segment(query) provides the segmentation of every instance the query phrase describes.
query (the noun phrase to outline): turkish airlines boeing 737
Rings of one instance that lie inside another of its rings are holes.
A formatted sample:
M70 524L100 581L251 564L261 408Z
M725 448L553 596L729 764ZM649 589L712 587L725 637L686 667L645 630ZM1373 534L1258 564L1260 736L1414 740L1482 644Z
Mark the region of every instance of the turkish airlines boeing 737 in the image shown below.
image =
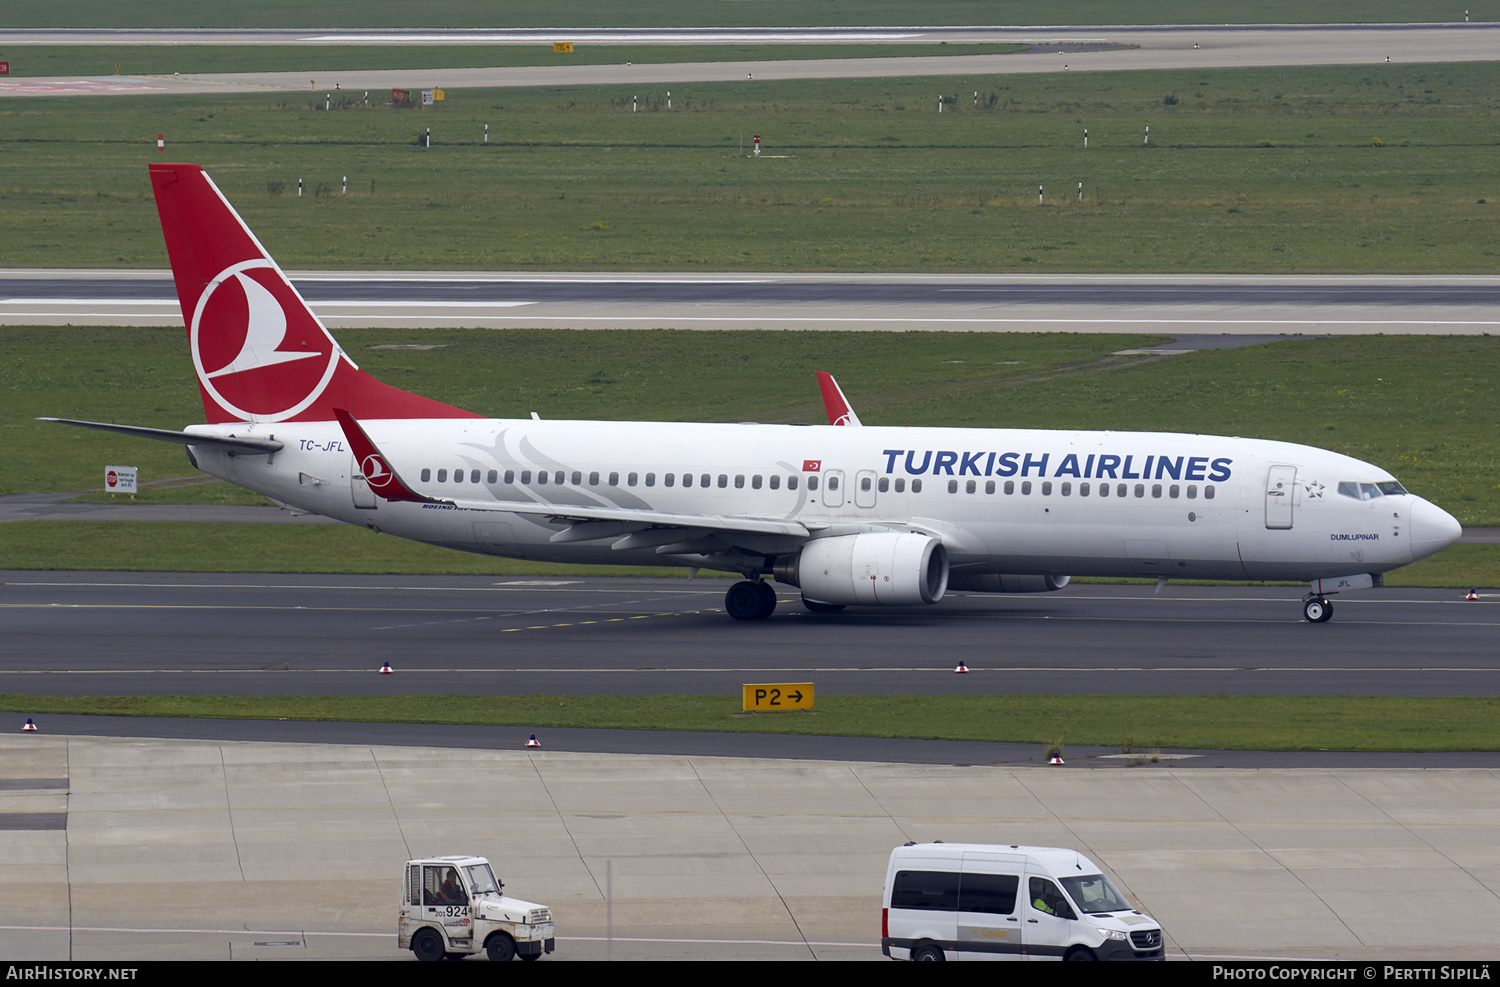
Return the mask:
M298 508L405 538L467 551L548 562L682 566L740 573L726 594L726 610L736 620L766 619L777 603L765 576L798 588L808 609L936 604L948 590L995 593L1059 590L1074 576L1310 581L1302 615L1315 623L1331 617L1331 594L1380 585L1383 573L1446 548L1462 533L1455 519L1374 466L1343 455L1284 442L1187 434L862 426L833 380L820 380L835 426L488 419L381 383L356 368L203 170L188 164L153 164L151 177L208 423L179 432L114 424L68 423L182 443L196 468Z

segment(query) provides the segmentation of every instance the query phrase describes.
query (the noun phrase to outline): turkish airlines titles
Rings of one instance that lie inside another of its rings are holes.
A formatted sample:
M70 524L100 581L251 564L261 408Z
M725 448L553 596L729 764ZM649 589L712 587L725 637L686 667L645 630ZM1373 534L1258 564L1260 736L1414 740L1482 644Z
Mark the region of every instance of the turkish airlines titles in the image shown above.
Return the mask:
M1095 479L1163 479L1222 482L1232 477L1231 458L1225 457L1146 455L1143 460L1135 455L1089 454L1084 457L1071 453L1057 457L1051 453L1011 452L886 449L882 453L887 457L886 474L897 473L899 464L907 475L984 476Z

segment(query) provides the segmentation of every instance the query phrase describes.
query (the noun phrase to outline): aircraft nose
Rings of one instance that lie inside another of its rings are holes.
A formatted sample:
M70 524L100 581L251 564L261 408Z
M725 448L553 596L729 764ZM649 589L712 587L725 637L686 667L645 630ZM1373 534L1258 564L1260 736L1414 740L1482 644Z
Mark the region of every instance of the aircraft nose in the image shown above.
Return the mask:
M1416 498L1416 503L1411 513L1411 545L1414 559L1420 559L1436 553L1456 543L1462 533L1461 527L1453 516L1425 499Z

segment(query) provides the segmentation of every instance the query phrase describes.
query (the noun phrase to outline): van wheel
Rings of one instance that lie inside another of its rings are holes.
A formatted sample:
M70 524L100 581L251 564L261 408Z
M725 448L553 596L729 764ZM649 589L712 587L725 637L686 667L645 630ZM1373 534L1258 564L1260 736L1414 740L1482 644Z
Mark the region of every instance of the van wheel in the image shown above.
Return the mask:
M1097 959L1093 952L1085 948L1079 948L1070 953L1066 957L1066 961L1094 961Z
M511 960L516 953L514 941L507 935L503 933L497 933L488 939L485 945L488 960L495 962L505 962Z
M910 957L912 961L921 962L944 962L945 958L941 949L934 944L926 943L913 949Z
M411 949L418 960L426 962L441 961L445 955L444 945L441 936L431 929L425 929L418 932L411 941Z
M536 953L522 954L520 958L524 961L529 962L535 961L540 959L542 954L539 952Z

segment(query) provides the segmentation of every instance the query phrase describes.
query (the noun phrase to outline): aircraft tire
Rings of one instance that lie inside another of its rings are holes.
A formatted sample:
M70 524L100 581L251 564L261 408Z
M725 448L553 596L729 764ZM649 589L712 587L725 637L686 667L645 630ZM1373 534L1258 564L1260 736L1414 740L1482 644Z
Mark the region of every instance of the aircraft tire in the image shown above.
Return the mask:
M764 612L760 619L768 618L774 611L777 604L777 598L775 590L768 582L763 580L754 582L761 601L761 608Z
M731 585L725 596L725 610L733 619L745 621L766 619L774 607L775 602L774 593L771 594L771 609L766 608L766 597L757 581L749 580L742 580Z
M1326 622L1331 619L1333 609L1330 601L1320 598L1315 598L1304 601L1304 619L1309 622L1318 623Z

